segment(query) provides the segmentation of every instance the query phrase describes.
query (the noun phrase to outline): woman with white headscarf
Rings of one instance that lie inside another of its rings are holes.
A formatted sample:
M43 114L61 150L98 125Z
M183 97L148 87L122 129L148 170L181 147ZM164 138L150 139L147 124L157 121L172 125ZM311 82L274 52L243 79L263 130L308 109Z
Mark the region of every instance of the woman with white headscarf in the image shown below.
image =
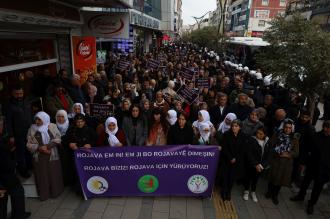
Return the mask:
M105 144L108 145L110 145L112 147L119 147L127 145L126 141L126 137L123 131L124 130L119 129L118 126L116 118L112 117L110 117L106 120L105 125L105 131L107 135L107 140Z
M201 122L203 123L200 123L198 131L199 134L196 136L195 137L195 141L194 139L195 144L200 145L209 145L214 144L212 135L211 134L211 128L209 124L205 122Z
M177 119L177 112L174 110L170 110L167 112L167 116L166 118L168 122L170 125L171 126L172 126L176 123Z
M46 200L50 198L56 198L62 193L64 188L63 183L60 159L58 151L58 147L61 143L61 135L56 125L50 122L50 118L48 114L44 112L38 112L34 118L35 123L31 126L28 132L27 139L27 146L28 150L32 153L37 187L38 192L39 196L42 201Z
M228 113L225 118L223 122L219 125L218 131L222 134L227 131L231 128L231 122L237 119L237 118L236 114L232 113Z
M69 127L69 121L67 112L64 110L58 110L56 114L56 123L57 127L60 132L61 136L64 136L66 133Z
M209 111L204 110L200 110L198 113L198 120L194 121L192 125L194 130L195 135L201 134L199 132L200 125L203 123L207 124L209 126L212 136L215 132L215 129L213 125L210 121L210 116L208 112Z
M76 114L81 114L85 116L84 108L82 104L80 103L74 103L72 109L72 113L71 113L67 116L71 119L73 119L74 118Z

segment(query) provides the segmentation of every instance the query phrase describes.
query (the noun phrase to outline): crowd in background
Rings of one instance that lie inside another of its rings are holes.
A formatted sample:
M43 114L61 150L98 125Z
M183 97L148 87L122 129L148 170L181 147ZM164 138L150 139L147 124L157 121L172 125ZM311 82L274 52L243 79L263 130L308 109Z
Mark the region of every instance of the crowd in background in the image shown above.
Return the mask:
M24 210L24 190L15 176L15 168L22 177L28 178L33 171L36 181L38 194L41 200L58 197L62 193L65 186L72 186L77 193L82 193L75 167L73 152L79 148L86 148L106 146L117 147L177 145L217 145L221 151L216 183L220 185L222 200L231 200L231 190L235 182L239 181L244 186L242 198L247 201L250 197L254 202L258 202L256 191L258 179L262 174L269 182L265 197L271 199L276 206L279 202L278 195L282 186L291 186L293 182L301 188L299 194L293 197L292 201L299 201L304 199L309 184L314 180L313 192L307 210L311 214L324 184L330 180L330 124L329 95L324 98L324 121L322 131L316 133L314 127L320 115L317 106L312 116L306 103L306 98L296 90L283 87L278 81L273 81L259 70L254 71L240 65L235 65L209 53L205 50L200 50L188 45L179 44L166 47L140 57L110 53L106 63L98 66L97 73L89 75L86 81L82 82L78 74L69 75L65 69L61 70L56 79L44 74L39 80L35 80L31 94L43 98L43 110L32 116L31 105L25 96L23 88L18 84L12 88L11 98L4 108L4 127L1 131L1 163L0 192L1 214L5 216L8 193L12 198L14 218L23 218ZM107 104L113 106L114 111L110 117L102 119L93 117L90 112L91 104ZM199 96L191 105L176 91L183 86L199 92ZM188 80L181 72L188 68L195 72L192 80ZM198 87L196 81L203 78L208 79L209 87ZM159 60L159 66L155 68L149 65L151 60ZM122 61L130 64L124 69L118 65ZM302 180L302 171L305 176Z

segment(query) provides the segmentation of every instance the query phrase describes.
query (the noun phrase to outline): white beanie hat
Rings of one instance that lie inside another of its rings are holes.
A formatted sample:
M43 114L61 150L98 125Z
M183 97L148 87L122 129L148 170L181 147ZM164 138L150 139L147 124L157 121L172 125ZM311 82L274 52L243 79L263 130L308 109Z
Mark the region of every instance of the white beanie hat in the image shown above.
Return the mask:
M248 72L249 70L250 69L246 66L245 65L244 70Z
M251 76L255 76L256 72L255 70L252 70L249 72Z
M258 71L255 75L258 80L263 79L262 74L259 72Z

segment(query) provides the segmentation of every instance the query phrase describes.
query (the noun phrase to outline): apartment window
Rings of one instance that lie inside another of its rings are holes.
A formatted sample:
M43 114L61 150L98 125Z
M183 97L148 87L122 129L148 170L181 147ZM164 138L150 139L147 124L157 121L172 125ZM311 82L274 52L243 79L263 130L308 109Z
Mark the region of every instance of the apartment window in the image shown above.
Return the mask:
M286 0L280 0L280 5L281 7L285 7L286 5Z
M261 18L265 19L269 18L269 10L255 10L254 17L257 18Z
M269 0L262 0L262 6L268 6L269 4Z
M258 27L265 27L266 21L264 20L259 20L258 23Z

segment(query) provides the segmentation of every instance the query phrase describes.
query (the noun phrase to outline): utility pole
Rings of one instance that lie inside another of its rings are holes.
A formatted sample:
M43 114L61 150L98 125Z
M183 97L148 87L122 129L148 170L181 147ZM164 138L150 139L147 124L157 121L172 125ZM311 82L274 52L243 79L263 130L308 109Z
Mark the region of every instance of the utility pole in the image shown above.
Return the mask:
M207 14L211 12L212 11L207 11L209 12L206 12L203 16L199 17L192 16L195 20L197 24L199 30L200 28L200 26L204 18Z

